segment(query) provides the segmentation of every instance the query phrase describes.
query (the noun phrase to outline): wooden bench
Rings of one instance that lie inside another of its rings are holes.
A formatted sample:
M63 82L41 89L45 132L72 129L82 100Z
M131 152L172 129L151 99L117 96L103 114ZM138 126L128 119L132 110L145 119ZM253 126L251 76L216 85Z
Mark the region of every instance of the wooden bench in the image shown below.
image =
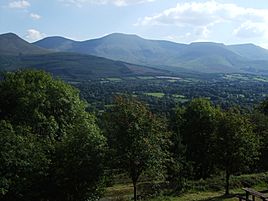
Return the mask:
M238 201L255 201L255 198L259 198L260 199L263 201L268 201L268 195L254 190L250 188L241 188L246 192L246 196L245 197L241 196L237 195L239 196L235 196L240 200Z

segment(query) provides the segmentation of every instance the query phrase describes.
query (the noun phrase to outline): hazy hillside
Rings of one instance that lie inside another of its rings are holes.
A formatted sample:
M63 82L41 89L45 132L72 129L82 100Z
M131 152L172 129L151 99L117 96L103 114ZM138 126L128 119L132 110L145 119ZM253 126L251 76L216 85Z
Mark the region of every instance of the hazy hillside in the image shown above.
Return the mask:
M29 43L26 41L22 39L15 34L11 33L6 33L8 34L4 34L0 35L0 55L22 55L43 54L51 52L51 51L45 49L34 45Z
M266 57L267 50L251 44L227 46L219 43L206 42L192 43L188 45L175 43L167 41L147 40L135 35L117 34L112 34L99 39L90 40L78 42L61 37L49 37L31 44L20 38L17 35L9 33L0 35L0 43L1 69L11 69L19 67L28 67L43 68L55 73L60 73L60 69L65 75L67 72L71 75L88 76L126 75L143 74L161 74L170 71L175 73L189 71L193 72L212 73L247 73L268 74L268 57ZM138 66L140 67L131 69L128 63L135 63L130 66ZM102 65L97 61L102 60ZM111 61L110 59L123 62ZM49 53L49 55L39 56ZM69 52L68 54L60 52ZM98 57L105 57L106 59ZM145 66L154 67L149 68Z
M260 47L253 44L241 44L239 45L231 45L227 46L229 50L230 50L243 57L254 60L268 60L268 50Z
M255 71L264 70L268 69L267 62L263 61L259 62L260 66L254 61L252 65L252 60L268 60L268 51L260 47L253 45L237 45L227 46L223 44L205 42L207 43L192 43L188 45L166 41L152 40L147 40L135 35L131 35L115 33L98 39L89 40L80 42L74 41L60 37L50 37L33 43L38 46L55 50L81 53L99 56L111 59L151 66L166 69L184 68L185 69L202 72L248 72L248 69L254 68Z
M73 41L59 37L51 37L35 42L34 44L42 47L59 51L64 51L81 53L86 54L94 55L116 60L120 60L129 62L134 63L142 64L151 65L159 64L159 59L164 60L168 60L171 58L176 56L181 49L187 45L182 44L178 44L166 41L161 41L147 40L135 35L120 34L116 33L103 37L103 38L84 41L81 42Z
M14 70L20 68L32 68L43 69L56 75L65 78L86 79L100 77L116 76L155 75L171 75L168 71L156 69L149 67L132 64L119 61L115 61L104 58L89 55L74 53L55 52L42 48L38 47L23 40L14 34L4 34L0 36L0 70ZM49 45L55 47L64 43L65 39L59 37L57 38L52 38Z
M76 43L76 42L72 40L64 38L65 37L56 36L54 37L48 37L44 39L32 44L36 44L36 45L47 49L51 49L55 51L66 51L74 46L72 45Z
M125 76L148 75L170 75L171 73L163 70L131 64L126 63L119 61L115 61L99 57L94 56L77 54L73 53L50 53L52 54L38 55L26 55L18 57L16 56L0 56L0 70L14 70L20 68L33 68L42 69L46 71L50 72L54 75L69 79L88 79L100 77L119 76Z

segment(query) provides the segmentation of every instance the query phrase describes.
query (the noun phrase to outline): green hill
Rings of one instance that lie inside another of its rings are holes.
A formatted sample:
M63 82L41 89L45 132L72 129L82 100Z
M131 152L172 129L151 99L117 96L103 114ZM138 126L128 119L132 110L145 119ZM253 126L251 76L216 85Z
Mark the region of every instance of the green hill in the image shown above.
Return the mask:
M217 72L221 73L230 72L265 72L268 68L267 62L268 58L268 51L260 47L253 45L237 45L227 46L223 44L210 42L185 44L181 44L167 41L155 40L150 40L144 39L136 35L131 35L116 33L101 38L79 42L59 37L50 37L33 43L36 45L53 50L73 52L87 54L104 57L106 58L144 65L176 71L176 68L185 69L200 72L213 73ZM257 59L259 62L255 63Z
M103 37L103 38L84 41L79 42L66 39L59 37L51 37L35 42L34 44L42 47L59 51L64 51L73 52L92 55L99 56L115 60L120 60L132 63L135 63L145 65L158 65L160 60L169 60L171 57L176 56L181 47L183 47L186 45L164 41L160 41L146 40L140 37L135 35L131 35L121 34L116 33Z
M50 52L52 52L48 50L29 43L26 41L22 39L15 34L11 33L8 33L0 35L0 55L26 55L41 54L45 54Z
M254 60L268 60L268 50L260 47L253 44L241 44L239 45L231 45L227 46L229 50L230 50L243 57Z
M151 75L168 75L172 74L167 71L137 65L126 63L119 61L115 61L99 57L87 55L83 55L74 53L49 53L51 54L35 55L7 56L0 55L0 70L9 71L18 69L23 68L31 68L42 69L51 73L55 76L61 77L65 79L77 79L81 80L92 79L102 77L119 76L117 77L126 76Z
M42 68L50 71L56 74L68 74L68 76L95 77L121 75L121 76L134 75L164 74L171 72L177 73L186 72L217 73L241 73L268 74L268 57L267 50L251 44L227 46L219 43L206 42L186 44L180 44L168 41L148 40L142 38L136 35L118 34L113 34L97 39L78 42L61 37L49 37L31 44L20 38L16 34L9 33L0 35L0 59L1 69L13 69L19 67L27 67Z

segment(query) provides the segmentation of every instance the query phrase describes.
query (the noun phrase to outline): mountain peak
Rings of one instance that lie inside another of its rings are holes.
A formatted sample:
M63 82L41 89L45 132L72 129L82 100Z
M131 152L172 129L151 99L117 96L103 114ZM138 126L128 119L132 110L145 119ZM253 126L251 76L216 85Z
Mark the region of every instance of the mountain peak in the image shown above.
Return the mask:
M1 40L2 38L9 39L21 39L19 36L14 33L10 32L9 33L5 33L0 35Z
M58 36L51 36L40 40L33 43L34 44L38 46L40 46L47 49L52 49L58 51L60 51L71 46L73 46L71 45L77 41L75 41L64 37Z
M222 46L220 47L226 46L222 43L212 42L193 42L189 44L194 46L197 45L201 45L204 46L202 45L216 46Z
M17 35L13 33L6 33L0 35L0 54L3 55L11 55L28 54L40 54L49 53L49 51L40 47L38 47L29 43L21 38Z
M101 39L116 40L142 40L144 39L139 36L135 34L131 34L117 33L111 33L113 34L109 34L101 38Z

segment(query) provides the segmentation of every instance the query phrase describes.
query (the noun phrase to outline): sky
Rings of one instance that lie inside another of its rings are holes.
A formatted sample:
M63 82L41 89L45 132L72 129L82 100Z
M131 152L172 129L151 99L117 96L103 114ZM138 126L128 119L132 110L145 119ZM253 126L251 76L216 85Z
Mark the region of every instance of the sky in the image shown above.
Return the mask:
M232 44L253 43L268 49L268 0L163 0L0 0L0 34L12 32L18 35L27 41L32 42L50 36L61 36L79 41L102 37L111 33L117 33L136 34L147 39L167 40L182 43L188 43L200 41L207 41L218 42L226 44Z

